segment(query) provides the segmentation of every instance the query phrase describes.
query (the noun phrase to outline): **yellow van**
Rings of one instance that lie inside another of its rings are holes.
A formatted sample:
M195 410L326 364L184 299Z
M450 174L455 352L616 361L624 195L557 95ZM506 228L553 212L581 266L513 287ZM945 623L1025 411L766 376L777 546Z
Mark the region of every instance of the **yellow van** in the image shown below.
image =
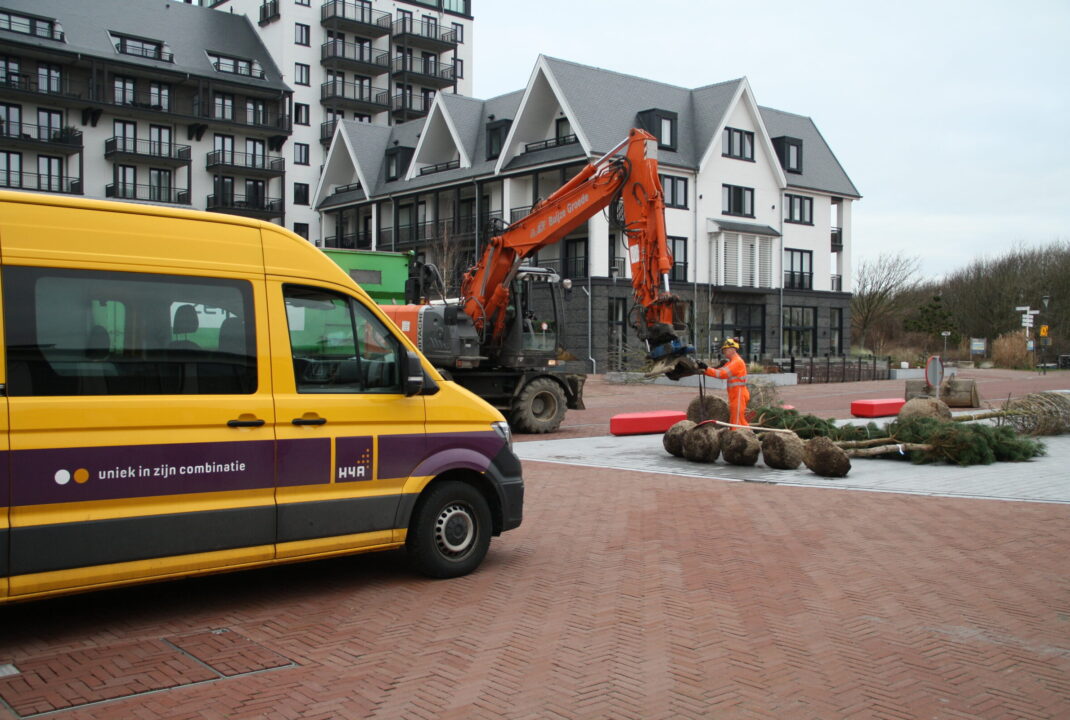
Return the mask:
M434 577L459 576L479 566L492 537L521 524L524 484L507 425L498 410L438 374L357 285L323 253L280 226L239 217L150 206L0 191L0 279L3 343L0 360L0 603L69 592L344 554L405 547L419 570Z

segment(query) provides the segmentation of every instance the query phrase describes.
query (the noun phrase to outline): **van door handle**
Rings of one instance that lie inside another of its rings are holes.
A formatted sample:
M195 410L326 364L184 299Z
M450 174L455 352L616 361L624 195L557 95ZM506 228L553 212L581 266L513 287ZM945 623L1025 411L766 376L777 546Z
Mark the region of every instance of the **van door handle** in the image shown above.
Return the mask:
M265 420L261 419L247 420L232 419L227 422L228 427L259 427L265 425Z
M308 425L315 426L327 424L327 418L317 417L315 418L295 418L291 420L292 424L300 426Z

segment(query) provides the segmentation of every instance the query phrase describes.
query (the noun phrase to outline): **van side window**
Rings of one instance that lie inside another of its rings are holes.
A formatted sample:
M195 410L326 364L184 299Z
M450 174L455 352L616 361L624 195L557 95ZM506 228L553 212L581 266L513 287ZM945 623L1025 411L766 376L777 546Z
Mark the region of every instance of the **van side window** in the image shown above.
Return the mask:
M316 288L286 285L284 291L296 386L300 393L402 393L400 370L400 345L398 340L374 314L359 302L346 296Z
M3 269L3 285L9 396L210 394L248 394L257 391L257 370L252 288L247 281L171 275L10 266Z

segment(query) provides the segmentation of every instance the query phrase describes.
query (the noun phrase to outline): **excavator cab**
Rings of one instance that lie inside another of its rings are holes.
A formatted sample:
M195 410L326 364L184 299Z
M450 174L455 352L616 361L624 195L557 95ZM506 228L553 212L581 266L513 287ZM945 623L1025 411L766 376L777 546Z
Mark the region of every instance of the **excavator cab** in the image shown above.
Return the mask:
M551 269L535 267L522 267L517 273L511 286L510 303L506 311L506 330L497 354L499 363L509 367L555 367L563 350L558 330L563 326L563 302L559 275Z

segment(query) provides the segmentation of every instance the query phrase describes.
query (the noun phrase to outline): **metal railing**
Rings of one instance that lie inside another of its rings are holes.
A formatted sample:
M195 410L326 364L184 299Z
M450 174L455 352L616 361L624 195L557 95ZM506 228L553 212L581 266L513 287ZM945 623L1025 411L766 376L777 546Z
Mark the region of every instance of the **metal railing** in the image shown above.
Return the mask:
M340 40L329 40L321 45L321 60L341 59L381 67L384 73L389 69L389 53L385 51L378 51L365 44L344 42Z
M395 74L405 72L416 74L441 80L452 83L455 79L456 69L454 63L448 63L430 59L416 58L405 55L394 56L390 64L391 72Z
M610 276L620 277L622 278L626 276L627 258L620 256L616 256L612 258L609 269Z
M57 29L54 22L28 18L13 14L9 14L0 24L0 30L5 30L37 37L65 42L65 33Z
M371 246L371 233L360 232L358 233L350 233L339 235L328 236L324 238L324 247L330 248L347 249L369 249Z
M180 145L175 143L122 137L112 137L105 140L105 156L117 153L122 153L153 158L164 158L182 161L191 161L191 147L187 145Z
M173 53L165 51L160 47L155 47L142 44L136 44L130 45L121 40L116 45L116 51L121 54L166 62L173 63L174 59Z
M119 184L107 184L105 191L106 197L119 199L157 202L186 205L190 205L190 195L188 190L170 187L147 184L117 183Z
M531 213L533 206L529 205L530 206L524 206L512 208L510 211L510 222L513 223L522 219Z
M830 232L831 248L832 253L842 251L843 247L843 237L842 228L838 227L832 227Z
M361 184L357 182L336 187L333 191L333 194L338 194L355 190L361 190L362 188Z
M321 99L340 99L356 101L374 105L380 105L385 107L388 103L389 91L362 83L345 82L337 80L330 80L321 84Z
M578 137L574 134L571 134L531 143L525 144L525 152L532 152L560 146L578 143Z
M827 355L823 356L803 356L789 355L785 357L773 358L773 363L777 364L781 371L797 373L800 384L885 380L890 378L891 357L863 356L856 357Z
M842 275L833 274L831 277L831 291L838 292L842 292Z
M206 168L211 168L215 166L229 166L248 169L258 169L281 173L285 171L285 158L278 156L271 156L262 154L221 150L208 151L206 158Z
M391 111L409 111L417 113L428 113L431 103L434 99L426 96L406 93L397 93L390 100Z
M247 210L270 213L282 214L282 202L281 198L275 198L229 194L219 195L213 194L207 196L206 209L211 210Z
M0 80L0 88L47 95L58 95L75 98L81 97L81 93L71 90L69 79L65 74L57 78L48 76L40 78L35 74L12 72L8 71Z
M261 5L259 11L259 24L264 25L280 17L279 0L265 0Z
M390 13L372 9L370 4L347 2L343 0L326 0L321 7L321 22L334 19L350 21L373 27L385 33L390 32L392 19Z
M59 128L49 125L40 125L28 123L6 123L0 120L0 137L6 137L45 142L81 147L83 143L83 133L73 128Z
M259 79L264 79L265 75L264 71L255 67L251 64L246 64L232 60L217 60L212 63L213 68L219 72Z
M409 18L404 18L393 22L392 31L395 36L404 35L412 35L422 38L448 44L457 44L456 33L453 29L444 29L437 23L416 20Z
M321 142L329 142L333 137L337 125L339 121L337 118L320 123L320 138Z
M420 168L419 175L425 175L459 168L459 160L452 160L445 162L431 165Z
M82 181L77 178L55 175L47 175L8 169L10 170L0 170L0 187L4 188L75 194L82 194Z
M812 289L812 279L813 275L811 272L789 271L785 271L783 285L784 289Z

